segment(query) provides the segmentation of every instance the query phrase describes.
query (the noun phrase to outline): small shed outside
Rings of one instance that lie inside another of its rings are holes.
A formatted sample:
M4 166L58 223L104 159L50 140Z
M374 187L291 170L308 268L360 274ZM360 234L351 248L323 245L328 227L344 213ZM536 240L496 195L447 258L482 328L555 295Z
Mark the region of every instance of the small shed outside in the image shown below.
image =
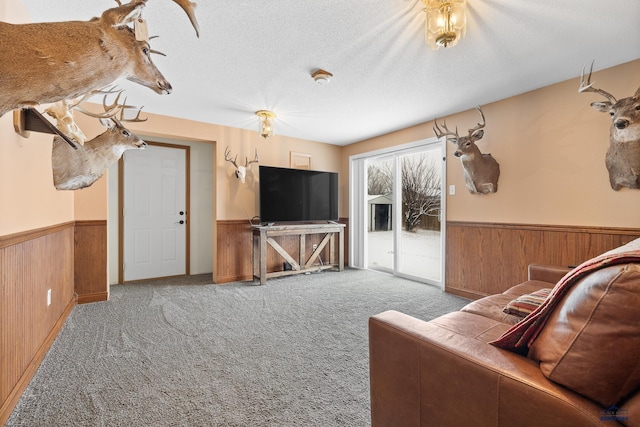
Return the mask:
M368 198L369 214L368 231L385 231L392 230L392 214L393 194L387 194L385 195L369 195Z

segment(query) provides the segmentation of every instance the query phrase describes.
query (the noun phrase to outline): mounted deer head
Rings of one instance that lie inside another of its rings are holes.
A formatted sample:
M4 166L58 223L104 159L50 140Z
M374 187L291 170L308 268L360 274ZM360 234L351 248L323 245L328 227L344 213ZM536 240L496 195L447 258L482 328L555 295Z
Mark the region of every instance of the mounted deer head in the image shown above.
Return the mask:
M99 118L102 124L107 127L106 131L74 150L59 136L54 136L52 150L52 165L54 186L59 190L73 190L85 188L91 185L103 175L104 171L120 158L127 149L140 149L146 147L146 143L122 125L121 121L136 122L147 121L139 117L140 110L134 119L124 119L123 110L132 107L122 104L115 112L109 111L109 107L105 106L105 117ZM119 121L115 116L118 112L121 116ZM94 117L99 117L100 115L89 114Z
M73 110L76 109L86 115L96 118L107 118L112 117L120 111L121 115L124 109L133 107L119 104L119 100L123 90L117 91L117 96L112 104L108 106L106 102L108 94L116 93L112 88L102 90L95 90L85 95L79 100L62 100L50 105L45 111L45 113L56 119L56 127L65 135L82 146L87 138L74 121L73 114ZM80 105L91 96L100 93L105 94L103 99L104 113L92 113ZM139 116L140 110L138 110L138 118Z
M609 174L610 186L616 191L623 187L635 189L640 189L640 86L633 96L618 100L612 95L604 90L595 88L590 81L593 67L593 62L588 76L585 82L583 67L578 93L591 92L599 94L606 98L607 102L594 102L590 105L598 111L608 113L612 119L610 130L610 144L606 155L605 162Z
M150 53L160 53L151 50L147 39L136 38L135 31L128 25L138 19L147 0L134 0L124 5L117 1L118 6L107 10L100 17L87 21L77 21L25 24L18 25L0 22L0 116L13 109L77 98L95 89L107 86L120 78L125 78L148 87L160 94L170 94L172 89L170 84L151 61ZM183 0L173 0L183 8L198 30L194 14L195 3Z
M230 148L226 146L225 153L225 160L233 164L236 168L235 175L243 184L245 183L247 168L253 163L259 162L257 151L256 148L254 160L250 161L245 157L245 166L238 166L237 161L237 154L232 160L230 157Z
M460 158L463 166L466 186L469 192L473 194L485 194L498 192L498 179L500 174L499 163L489 154L483 154L477 146L476 141L480 140L484 134L485 119L481 107L476 107L481 116L481 121L474 127L468 130L468 135L459 137L457 127L455 132L449 131L444 120L441 129L435 120L434 132L438 138L445 136L447 141L457 146L453 156Z

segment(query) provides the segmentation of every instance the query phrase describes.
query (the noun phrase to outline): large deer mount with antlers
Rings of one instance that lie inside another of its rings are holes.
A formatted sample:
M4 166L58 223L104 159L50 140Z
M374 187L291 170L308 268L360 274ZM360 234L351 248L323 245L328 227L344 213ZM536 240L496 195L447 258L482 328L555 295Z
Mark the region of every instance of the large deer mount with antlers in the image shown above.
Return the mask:
M226 146L225 153L225 160L233 164L236 169L234 175L235 173L236 178L240 180L243 184L245 183L247 170L251 164L259 162L258 154L256 148L254 160L250 161L245 156L245 165L243 166L237 164L237 155L231 160L230 153L230 148Z
M592 92L603 96L608 100L604 102L592 102L590 106L598 111L608 113L611 117L612 121L610 129L610 144L606 155L605 162L609 175L610 184L613 190L617 191L624 187L635 189L640 189L640 86L633 96L618 100L608 92L594 87L591 78L593 67L593 62L586 81L583 68L578 92Z
M500 173L499 163L488 153L483 154L475 143L484 136L485 118L480 106L477 110L481 116L481 121L475 127L468 129L468 136L459 136L457 127L455 131L450 131L444 121L440 127L436 120L433 129L435 134L438 138L445 137L447 141L452 143L457 147L454 156L461 159L464 172L465 183L469 192L473 194L486 194L498 192L498 180Z
M72 21L25 24L14 24L0 22L0 108L0 117L10 110L75 98L111 84L119 78L125 78L150 88L160 94L169 94L173 88L151 61L150 53L159 53L152 50L146 37L141 37L142 31L137 32L129 26L138 21L147 0L133 0L124 5L117 0L118 6L104 11L100 17L87 21ZM173 0L184 9L198 34L198 27L194 13L195 3L185 0Z

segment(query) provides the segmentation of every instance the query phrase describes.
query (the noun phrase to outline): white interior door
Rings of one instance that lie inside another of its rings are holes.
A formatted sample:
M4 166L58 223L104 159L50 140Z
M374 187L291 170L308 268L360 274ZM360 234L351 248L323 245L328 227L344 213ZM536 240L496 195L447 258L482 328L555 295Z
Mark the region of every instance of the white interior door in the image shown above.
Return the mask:
M123 203L124 237L123 252L124 264L123 269L125 281L180 275L186 274L186 237L187 221L186 198L186 151L178 148L150 145L144 150L127 150L124 155L124 198Z

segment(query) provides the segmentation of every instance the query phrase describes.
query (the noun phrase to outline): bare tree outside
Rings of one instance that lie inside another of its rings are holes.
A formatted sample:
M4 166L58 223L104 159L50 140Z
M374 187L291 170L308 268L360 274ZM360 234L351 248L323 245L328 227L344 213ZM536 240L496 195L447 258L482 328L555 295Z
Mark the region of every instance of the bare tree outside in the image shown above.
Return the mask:
M404 228L408 231L412 231L422 223L423 228L430 228L429 223L434 221L425 220L425 217L438 217L440 209L441 189L441 174L435 159L424 154L404 156L401 161L402 205ZM388 195L392 193L392 165L390 161L368 165L368 195Z
M423 223L424 217L436 217L439 215L441 198L441 175L433 157L429 157L423 154L413 155L403 157L401 165L401 172L403 216L405 231L412 231L417 227Z
M387 195L392 193L392 171L391 162L387 161L370 165L368 167L368 195Z

